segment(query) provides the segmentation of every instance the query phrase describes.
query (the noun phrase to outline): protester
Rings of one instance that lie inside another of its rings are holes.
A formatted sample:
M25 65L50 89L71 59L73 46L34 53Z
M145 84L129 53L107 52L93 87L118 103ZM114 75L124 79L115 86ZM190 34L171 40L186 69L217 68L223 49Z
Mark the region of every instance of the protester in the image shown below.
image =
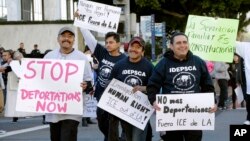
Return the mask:
M181 32L176 32L171 36L170 41L170 50L166 51L163 58L156 66L151 77L150 78L147 87L147 94L148 92L150 102L156 110L161 111L160 107L156 104L156 94L162 93L163 94L181 94L210 92L214 92L214 87L210 76L206 66L205 62L197 56L192 54L189 50L189 44L187 35ZM164 135L161 136L164 141L202 141L202 130L179 130L177 131L166 131ZM185 82L190 82L182 85L177 80L182 76L187 74L191 77ZM215 112L217 108L216 104L211 108L210 112ZM187 69L179 69L181 68L189 68ZM170 71L174 69L177 71Z
M57 114L49 113L47 114L46 115L46 121L51 123L50 124L50 135L51 141L77 141L77 138L78 126L82 118L82 115ZM73 46L75 39L75 34L74 30L70 27L63 27L59 30L57 39L60 46L60 48L58 48L46 54L44 58L47 59L51 59L72 60L83 60L87 62L88 62L88 60L86 56L81 52L73 48ZM82 86L83 90L87 90L89 86L86 83L92 81L92 74L91 69L89 63L86 63L84 69L83 83L81 83L81 88ZM69 84L69 88L70 86L72 84Z
M247 98L246 89L246 79L245 72L244 59L237 54L235 53L234 57L235 67L236 76L235 77L236 81L235 79L236 83L236 87L240 86L242 89L244 99L246 99ZM245 104L244 100L240 103L236 103L239 104L240 104L241 107L246 107L244 106ZM236 98L237 99L238 99L237 95Z
M16 51L15 51L13 55L13 61L12 59L9 63L9 65L6 70L8 70L8 79L6 89L7 89L7 93L5 109L4 116L7 117L13 117L13 118L12 122L15 123L18 121L19 117L24 117L37 116L41 114L36 113L26 112L16 111L17 95L19 80L20 79L17 75L16 72L14 72L11 65L14 61L19 61L17 62L21 63L21 58L22 60L23 56L20 52ZM18 71L17 69L16 71ZM21 71L20 69L19 71Z
M2 58L3 60L1 64L0 71L2 74L2 78L4 83L3 83L5 87L4 87L3 91L4 97L4 105L6 104L7 88L8 72L11 71L9 65L10 60L11 62L13 55L12 57L13 53L12 55L13 51L11 50L4 50L2 54Z
M245 72L246 82L246 94L244 95L244 99L246 103L246 109L247 113L246 120L243 124L248 125L250 125L250 74L249 76L250 72L250 57L249 53L250 49L249 51L250 43L248 42L236 42L236 53L244 59Z
M38 45L36 44L34 44L34 49L31 51L30 56L33 58L41 58L41 53L39 49L38 50Z
M108 32L105 36L105 47L98 43L94 36L91 34L89 30L85 29L82 28L81 31L83 35L86 44L89 48L98 61L99 63L98 69L97 72L97 84L96 84L94 96L96 97L97 101L99 101L107 85L109 84L110 80L110 74L112 70L115 63L124 58L126 56L119 51L120 43L120 39L119 34L112 32ZM109 113L97 107L97 114L98 126L101 132L103 133L104 137L104 141L108 141L109 121L108 116L109 118ZM80 15L76 11L75 16L76 16ZM114 127L109 127L112 128Z
M218 108L222 110L224 110L228 108L228 81L230 78L228 71L229 66L230 65L224 62L215 62L214 69L214 75L220 88L220 92L219 99Z
M0 72L0 112L1 114L4 110L4 105L5 107L4 103L5 105L4 101L4 97L3 90L5 89L4 80L3 82L2 72ZM1 65L3 60L2 59L2 53L4 50L4 49L2 46L0 49L0 63Z
M93 69L94 61L94 57L93 59L92 54L88 47L89 46L85 46L84 53L87 57L88 58L88 62L89 62L91 67L93 78L94 78L91 85L94 86L95 74L95 70ZM82 120L82 125L83 127L87 127L89 123L90 124L96 124L96 122L92 121L93 120L89 117L83 117ZM93 94L94 89L91 90L93 91L89 91L85 93L87 94Z
M148 60L143 57L145 50L145 43L143 39L139 37L133 37L129 43L128 52L128 57L116 63L111 73L111 78L113 79L114 78L119 80L131 86L133 86L133 90L134 92L139 91L146 93L146 86L148 82L148 80L152 73L153 69L153 65ZM147 133L148 126L146 126L144 130L142 130L120 119L119 119L115 116L110 115L111 118L110 127L118 120L120 120L122 126L125 132L126 138L127 141L146 141ZM116 141L119 139L118 136L119 131L114 129L110 133L112 136L113 134L112 139L108 139L111 141ZM123 72L139 72L137 73L125 73Z
M23 54L24 57L26 57L26 52L24 47L24 43L22 42L21 42L19 47L17 51L18 51Z

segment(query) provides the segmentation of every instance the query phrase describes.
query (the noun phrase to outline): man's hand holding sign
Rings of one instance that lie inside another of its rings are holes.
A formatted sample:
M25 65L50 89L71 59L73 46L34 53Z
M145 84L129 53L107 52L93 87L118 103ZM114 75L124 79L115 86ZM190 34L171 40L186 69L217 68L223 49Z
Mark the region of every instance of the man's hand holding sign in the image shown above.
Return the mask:
M214 98L213 94L207 93L209 94L183 94L161 95L157 95L157 100L154 104L154 108L156 109L156 129L157 131L180 130L202 130L206 129L209 130L213 130L214 128L214 113L210 113L217 109L215 108L217 107L212 107L214 102Z
M138 91L134 93L133 91L133 87L130 86L115 79L113 79L105 90L98 104L98 108L99 107L120 118L139 128L143 130L151 116L154 111L149 102L146 95Z

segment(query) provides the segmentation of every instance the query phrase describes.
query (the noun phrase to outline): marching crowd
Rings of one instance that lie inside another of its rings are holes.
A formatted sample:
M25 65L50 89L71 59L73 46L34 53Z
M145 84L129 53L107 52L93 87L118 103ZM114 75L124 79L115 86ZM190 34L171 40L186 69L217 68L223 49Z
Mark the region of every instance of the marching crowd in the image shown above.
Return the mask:
M217 81L220 88L220 92L218 100L215 95L215 103L211 107L209 112L214 113L217 109L217 103L219 109L223 110L228 108L227 102L228 100L228 87L230 86L234 89L238 86L242 87L243 92L246 105L247 117L244 124L250 125L249 105L250 95L250 76L248 75L250 70L250 60L247 49L250 45L249 43L237 42L233 63L229 64L222 62L213 62L205 61L192 53L189 49L189 45L188 36L181 32L177 32L173 33L170 39L169 48L155 67L151 62L143 57L145 52L145 41L139 37L134 37L130 40L127 52L124 54L119 51L121 45L119 33L109 32L105 35L105 46L101 46L89 30L81 28L81 32L84 38L85 44L87 45L85 53L73 48L75 37L75 31L69 27L62 27L58 33L57 39L60 47L48 52L44 55L40 53L37 43L34 46L34 50L27 56L24 47L24 43L20 43L20 47L17 51L7 50L3 48L0 49L1 58L0 77L1 91L0 95L1 101L0 110L5 116L12 115L17 115L13 118L13 122L17 122L20 113L9 113L5 111L16 111L8 109L8 99L16 99L12 96L16 96L18 83L11 87L8 81L12 76L16 79L9 64L13 60L20 60L25 57L66 60L84 60L91 63L85 65L83 78L83 82L80 84L85 94L93 94L96 98L99 101L106 87L113 78L117 79L133 87L133 91L140 91L148 95L148 98L155 110L161 110L156 101L156 94L177 94L200 93L211 92L216 95L213 81ZM143 131L140 129L102 109L97 107L97 123L100 130L104 136L104 141L117 141L121 140L132 141L148 141L152 140L152 129L149 122ZM50 139L53 141L77 141L78 126L81 121L83 126L87 126L85 122L94 123L88 118L83 118L79 115L57 114L50 113L45 115L44 123L48 122L50 126ZM202 141L202 130L180 130L178 131L167 131L160 135L164 141ZM237 97L235 93L232 94L233 104L233 108L237 108L238 105L236 101ZM186 81L181 83L177 78L187 74L189 76ZM134 74L124 73L124 70L133 70L141 73ZM181 71L170 71L174 69L177 70L182 70L178 68L189 68ZM122 128L121 136L119 133L119 124ZM0 129L0 135L6 132Z

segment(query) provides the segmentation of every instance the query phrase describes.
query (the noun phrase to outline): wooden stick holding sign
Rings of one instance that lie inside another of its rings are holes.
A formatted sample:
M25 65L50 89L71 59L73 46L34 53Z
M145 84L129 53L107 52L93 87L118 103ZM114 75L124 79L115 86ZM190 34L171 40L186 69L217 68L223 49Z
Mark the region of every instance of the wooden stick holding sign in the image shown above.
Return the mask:
M19 111L31 112L46 113L53 113L68 114L83 115L83 110L82 89L79 84L83 81L83 77L85 62L78 60L64 60L42 59L23 59L21 66L22 73L18 88L18 93L16 110Z
M135 93L132 92L132 87L118 80L114 79L113 79L105 90L97 106L116 116L141 129L143 131L154 110L150 104L146 95L139 91Z
M182 130L214 130L215 117L214 113L209 113L210 108L214 106L214 94L212 93L197 93L195 94L158 94L156 99L158 104L161 109L160 111L156 111L156 131Z

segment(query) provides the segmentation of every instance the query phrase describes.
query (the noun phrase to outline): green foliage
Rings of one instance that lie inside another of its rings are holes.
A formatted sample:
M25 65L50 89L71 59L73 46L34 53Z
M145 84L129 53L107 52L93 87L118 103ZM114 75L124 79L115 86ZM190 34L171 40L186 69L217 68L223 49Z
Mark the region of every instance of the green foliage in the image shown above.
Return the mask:
M156 58L160 55L162 54L162 48L161 43L158 38L157 40L156 38L155 52ZM144 56L150 60L151 60L151 51L152 53L151 49L151 45L152 47L151 43L147 42L146 43L146 44Z
M239 30L243 30L245 26L249 24L249 20L245 21L246 14L250 9L250 0L135 0L135 6L131 6L131 11L137 13L139 17L139 15L144 15L148 13L156 15L156 22L160 22L165 21L171 29L180 29L182 32L185 28L187 19L190 14L194 15L209 16L213 17L230 18L234 18L234 19L238 18L240 21Z
M143 8L144 7L150 7L152 9L156 10L160 10L161 6L159 1L157 0L137 0L136 3L139 7Z

